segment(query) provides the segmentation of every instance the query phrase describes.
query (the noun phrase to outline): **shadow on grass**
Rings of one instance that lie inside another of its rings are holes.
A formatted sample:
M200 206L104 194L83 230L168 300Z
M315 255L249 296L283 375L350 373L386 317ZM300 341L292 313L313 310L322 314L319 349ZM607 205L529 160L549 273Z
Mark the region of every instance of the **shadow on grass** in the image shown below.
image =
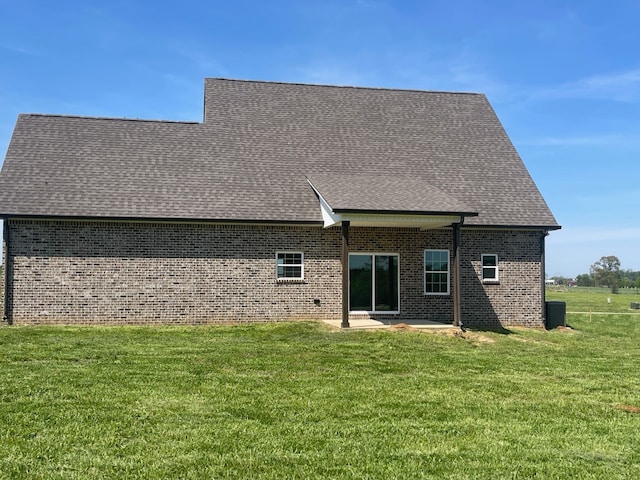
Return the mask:
M472 332L483 333L494 333L504 335L518 334L514 331L501 326L485 326L487 327L477 326L479 327L473 326L475 327L464 327L468 330Z

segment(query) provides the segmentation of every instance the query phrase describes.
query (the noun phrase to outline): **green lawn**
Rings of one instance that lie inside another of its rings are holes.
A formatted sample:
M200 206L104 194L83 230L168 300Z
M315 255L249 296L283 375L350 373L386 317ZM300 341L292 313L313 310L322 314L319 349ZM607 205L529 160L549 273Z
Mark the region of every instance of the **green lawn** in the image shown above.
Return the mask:
M635 289L623 294L613 294L606 289L588 288L568 288L570 289L559 290L547 289L546 294L546 300L559 300L567 302L567 312L584 312L621 313L635 313L640 314L640 310L630 310L630 303L640 302L640 294L636 293Z
M504 332L469 332L466 336L408 331L335 331L314 323L221 327L104 328L0 327L0 478L73 479L234 478L304 479L521 478L640 478L640 315L569 315L568 322L575 330L559 329L549 332L521 329Z

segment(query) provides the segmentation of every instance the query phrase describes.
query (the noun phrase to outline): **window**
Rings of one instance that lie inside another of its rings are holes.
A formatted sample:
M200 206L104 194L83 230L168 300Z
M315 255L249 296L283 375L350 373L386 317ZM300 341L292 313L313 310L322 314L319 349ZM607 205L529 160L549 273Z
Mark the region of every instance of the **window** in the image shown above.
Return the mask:
M385 312L399 312L399 256L394 254L349 254L349 291L350 311Z
M495 254L481 254L482 272L482 278L483 282L496 282L499 280L498 275L498 256Z
M278 281L296 280L300 280L304 279L304 257L302 252L276 252L276 277Z
M424 255L424 282L425 294L430 295L445 295L449 294L450 275L449 268L449 250L425 250Z

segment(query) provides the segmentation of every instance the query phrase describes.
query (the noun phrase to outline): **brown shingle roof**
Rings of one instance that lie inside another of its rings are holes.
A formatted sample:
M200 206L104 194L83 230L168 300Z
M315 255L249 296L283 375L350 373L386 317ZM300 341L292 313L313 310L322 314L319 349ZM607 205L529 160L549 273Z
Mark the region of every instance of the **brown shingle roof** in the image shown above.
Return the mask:
M328 193L343 208L373 207L377 210L443 211L479 212L466 224L553 227L558 226L484 95L206 79L204 124L20 114L0 176L0 215L12 215L250 221L321 222L319 203L306 177L331 185L331 178L355 178L360 194L353 198L347 189ZM384 196L374 189L365 195L367 183L385 191ZM397 188L405 179L407 188Z
M454 214L476 215L473 209L469 207L418 177L413 177L389 174L385 175L371 175L365 174L315 174L309 178L310 183L336 213L345 212L397 212L428 215L439 214Z

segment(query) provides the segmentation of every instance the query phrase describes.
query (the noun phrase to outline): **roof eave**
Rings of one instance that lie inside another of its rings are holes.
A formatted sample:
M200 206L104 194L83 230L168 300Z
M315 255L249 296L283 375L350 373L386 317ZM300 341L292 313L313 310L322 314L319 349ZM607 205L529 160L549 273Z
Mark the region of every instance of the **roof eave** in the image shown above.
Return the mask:
M272 219L248 219L226 218L206 218L184 217L156 217L134 216L109 216L87 215L68 215L34 214L0 213L0 219L5 220L13 219L59 221L80 221L113 222L150 223L166 223L231 224L260 225L284 225L307 226L322 226L323 222L319 220L294 220Z
M446 227L457 223L462 224L466 215L459 212L431 212L362 210L330 210L321 200L322 208L325 229L348 221L353 227L419 228L423 230L433 229Z
M539 230L550 231L559 230L563 227L559 225L548 225L536 224L528 225L502 224L465 224L464 227L466 229L486 229L513 230Z
M479 212L448 211L433 211L411 210L383 210L361 209L341 209L337 208L332 210L334 213L344 215L356 215L360 214L373 215L411 215L434 216L449 216L472 217L478 216Z

